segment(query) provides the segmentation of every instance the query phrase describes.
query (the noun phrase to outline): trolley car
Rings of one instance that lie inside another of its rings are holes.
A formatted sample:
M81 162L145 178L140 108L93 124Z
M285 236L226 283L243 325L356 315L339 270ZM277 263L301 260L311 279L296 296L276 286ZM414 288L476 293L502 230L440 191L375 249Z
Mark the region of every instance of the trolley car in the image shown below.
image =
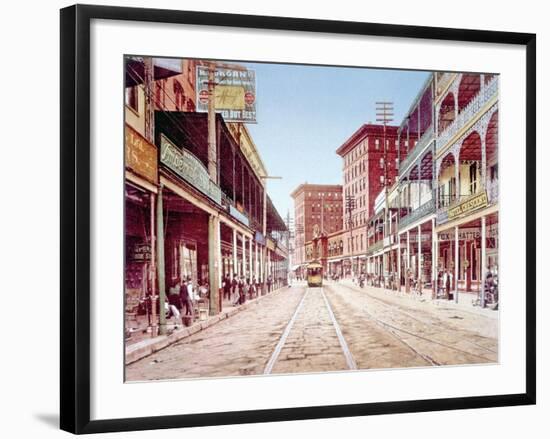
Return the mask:
M323 268L321 264L317 261L313 261L307 265L307 281L308 287L321 287L323 278Z

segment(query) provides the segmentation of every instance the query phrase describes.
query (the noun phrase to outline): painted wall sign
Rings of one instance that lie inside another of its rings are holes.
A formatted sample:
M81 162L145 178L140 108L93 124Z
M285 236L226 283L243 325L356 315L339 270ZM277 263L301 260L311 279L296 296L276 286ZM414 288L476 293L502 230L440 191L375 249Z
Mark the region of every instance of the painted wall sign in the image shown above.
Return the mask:
M173 171L183 179L221 206L221 190L210 178L206 167L192 154L183 148L181 150L174 145L167 137L161 134L161 144L160 159L161 163Z
M131 170L138 175L153 183L157 184L158 178L157 147L150 143L136 131L128 125L125 125L125 164L126 168Z
M458 235L459 240L470 240L477 239L481 237L481 228L473 227L467 228L460 228ZM455 237L454 230L442 232L438 233L438 241L454 241ZM498 235L498 227L496 224L488 226L486 230L486 234L487 238L496 238Z

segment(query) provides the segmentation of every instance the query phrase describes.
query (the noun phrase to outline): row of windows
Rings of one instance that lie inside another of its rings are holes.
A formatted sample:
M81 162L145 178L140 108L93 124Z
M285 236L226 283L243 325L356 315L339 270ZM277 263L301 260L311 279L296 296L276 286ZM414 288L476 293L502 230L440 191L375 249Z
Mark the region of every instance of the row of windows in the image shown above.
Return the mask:
M349 152L344 158L344 165L347 166L351 165L356 159L362 155L367 152L368 138L366 139ZM388 138L386 141L387 148L390 149L393 143L393 145L396 151L399 147L399 143L397 139L392 139ZM375 138L375 149L380 150L382 142L380 138ZM408 147L408 143L406 140L404 145Z
M366 168L366 160L362 160L348 170L344 174L344 181L346 185L353 180L358 176L364 172ZM383 157L379 159L379 168L384 170L385 161ZM399 167L399 159L395 158L394 165L396 171ZM388 164L388 170L392 170L392 165L391 160Z
M324 197L341 198L341 193L339 192L331 192L323 193L325 192L320 193L316 193L308 192L307 195L308 198L311 198L312 196L316 197L320 197L322 198Z
M350 239L348 236L348 250L352 252L357 251L361 251L365 248L364 236L362 233L361 235L352 237Z
M364 177L363 179L355 182L349 186L344 189L344 193L346 198L350 196L354 196L362 191L366 189L366 181ZM384 175L380 175L379 180L381 185L384 185L385 180ZM388 186L392 186L392 178L387 178Z
M328 221L326 222L334 221L339 219L339 216L331 215L324 215L322 219ZM319 220L321 219L321 215L312 215L309 217L313 220Z
M325 204L323 207L324 211L325 210L331 211L333 209L338 210L341 208L341 204L340 203L336 203L334 204ZM312 212L316 210L317 207L320 211L321 209L321 203L316 203L318 204L312 204L311 206L311 210Z
M362 226L367 224L368 220L367 216L367 211L365 210L366 211L359 212L351 216L351 227L355 228L356 227ZM346 215L346 228L348 229L350 228L349 215Z

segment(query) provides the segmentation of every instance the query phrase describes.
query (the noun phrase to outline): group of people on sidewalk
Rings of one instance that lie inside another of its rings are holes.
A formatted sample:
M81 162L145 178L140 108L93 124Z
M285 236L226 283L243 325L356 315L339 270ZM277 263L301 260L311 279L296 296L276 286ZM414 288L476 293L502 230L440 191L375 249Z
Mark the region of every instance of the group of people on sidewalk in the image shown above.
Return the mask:
M197 317L197 311L199 302L203 301L207 307L210 295L208 282L200 282L195 286L190 276L186 278L178 281L170 288L165 305L166 319L173 318L175 327L181 322L185 326L191 324ZM226 275L222 280L221 291L223 300L229 301L235 306L244 304L248 300L256 298L263 294L269 293L278 286L272 276L268 276L265 283L265 293L264 290L264 284L258 281L256 277L248 278L236 276L232 277Z
M241 305L245 303L247 299L253 299L263 294L263 283L259 282L256 277L246 278L243 276L237 276L231 277L227 274L223 279L222 285L223 299L231 302L235 305ZM271 292L274 285L272 276L270 275L266 280L265 287L266 285L266 293Z
M199 282L196 289L190 276L177 282L170 288L165 306L166 318L174 317L177 327L177 322L181 321L183 325L192 323L196 317L195 310L199 301L204 300L206 301L209 297L209 288L207 282Z

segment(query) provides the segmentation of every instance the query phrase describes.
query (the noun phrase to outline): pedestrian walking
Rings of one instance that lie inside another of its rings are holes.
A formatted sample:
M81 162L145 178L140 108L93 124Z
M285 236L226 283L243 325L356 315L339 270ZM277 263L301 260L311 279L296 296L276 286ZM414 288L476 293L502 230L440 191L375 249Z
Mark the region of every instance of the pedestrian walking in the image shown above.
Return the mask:
M232 302L235 296L236 295L238 299L238 280L236 275L234 273L233 276L231 284L231 298Z
M250 290L250 286L249 279L243 279L243 283L241 291L241 304L244 304L248 295Z
M223 282L223 295L224 299L229 300L231 299L231 281L229 275L227 274L224 279Z
M180 312L182 308L182 303L180 298L178 288L179 286L177 282L170 290L168 297L168 301L167 305L168 309L168 319L173 315L175 322L175 329L177 329L178 322L180 322L181 318L181 314Z
M180 297L182 304L182 311L185 307L185 315L193 316L193 305L192 300L189 293L189 287L192 291L192 285L191 278L189 276L187 280L182 282L180 288Z
M453 283L453 277L452 273L448 270L446 270L446 278L444 281L446 293L446 296L447 300L451 300L455 294L451 294L451 290Z
M249 294L249 298L252 299L256 297L257 288L256 279L254 276L250 284Z

